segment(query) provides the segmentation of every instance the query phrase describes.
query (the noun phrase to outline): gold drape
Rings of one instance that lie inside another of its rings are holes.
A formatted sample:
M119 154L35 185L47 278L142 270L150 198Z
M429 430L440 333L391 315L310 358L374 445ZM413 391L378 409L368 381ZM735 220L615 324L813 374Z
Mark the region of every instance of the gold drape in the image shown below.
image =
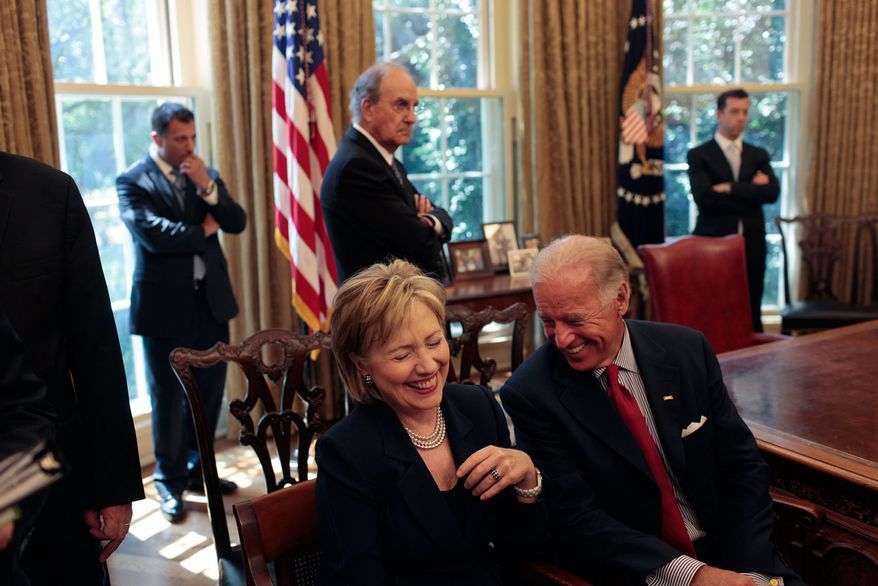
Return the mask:
M214 128L212 133L216 165L232 193L248 213L248 228L239 236L225 236L224 245L240 312L231 325L231 340L238 341L258 330L270 327L282 327L299 331L299 321L291 306L290 268L287 260L275 244L272 154L272 75L273 3L262 0L218 0L211 4L209 27L212 62ZM334 127L339 138L349 123L347 93L357 75L375 60L375 38L372 21L371 3L358 0L322 0L319 4L321 27L325 42ZM243 395L242 380L230 372L229 393L233 398ZM323 363L324 377L331 365Z
M48 28L48 20L45 0L4 0L0 5L0 150L35 158L56 167L60 164L54 101L53 77Z
M878 36L878 4L859 0L834 0L819 2L817 27L818 47L814 109L816 113L813 132L814 139L807 194L806 211L850 215L878 213L878 144L875 140L875 130L878 126L877 94L878 90L878 62L875 58L874 44ZM846 297L852 290L852 266L840 266L834 288ZM860 269L867 271L860 279L861 289L854 293L862 301L866 299L876 267L874 262Z
M523 186L519 210L522 230L537 230L546 242L563 233L579 232L606 236L615 217L615 201L620 71L630 4L616 0L527 0L522 2L521 29L524 48L521 69L524 122L521 156Z

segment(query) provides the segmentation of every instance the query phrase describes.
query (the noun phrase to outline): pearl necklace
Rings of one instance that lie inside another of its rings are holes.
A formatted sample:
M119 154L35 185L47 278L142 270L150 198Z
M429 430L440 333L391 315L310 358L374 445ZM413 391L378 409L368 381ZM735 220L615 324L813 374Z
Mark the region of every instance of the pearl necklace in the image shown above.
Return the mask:
M430 450L438 447L444 442L446 435L446 428L444 415L440 406L437 406L437 414L436 425L432 433L425 436L417 434L404 425L403 426L411 441L417 448Z

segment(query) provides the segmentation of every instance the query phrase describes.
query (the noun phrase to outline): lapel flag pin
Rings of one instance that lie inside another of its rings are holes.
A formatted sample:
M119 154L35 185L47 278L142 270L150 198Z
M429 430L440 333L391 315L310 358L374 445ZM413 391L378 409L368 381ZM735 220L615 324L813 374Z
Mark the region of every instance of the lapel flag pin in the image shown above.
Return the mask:
M672 395L664 395L663 398L664 401L670 401L674 400L674 396Z

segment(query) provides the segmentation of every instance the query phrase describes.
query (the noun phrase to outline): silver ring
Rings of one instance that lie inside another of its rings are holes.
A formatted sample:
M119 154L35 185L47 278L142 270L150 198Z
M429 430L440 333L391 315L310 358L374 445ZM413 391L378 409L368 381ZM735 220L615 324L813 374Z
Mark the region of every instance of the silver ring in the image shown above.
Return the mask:
M490 473L491 476L494 480L496 482L500 480L502 475L495 469L492 469Z

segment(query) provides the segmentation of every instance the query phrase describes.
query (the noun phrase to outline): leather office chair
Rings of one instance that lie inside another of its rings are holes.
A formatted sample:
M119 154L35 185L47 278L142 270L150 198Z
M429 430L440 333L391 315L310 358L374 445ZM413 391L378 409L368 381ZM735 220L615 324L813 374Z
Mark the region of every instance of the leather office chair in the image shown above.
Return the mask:
M446 328L452 361L447 379L451 382L474 382L490 387L490 382L497 370L497 361L493 358L482 356L479 344L480 336L484 327L493 322L504 324L512 323L511 350L509 364L510 372L515 370L522 362L524 357L524 338L530 313L526 304L522 302L517 302L502 310L490 308L479 311L475 311L463 305L450 305L446 307ZM451 336L451 326L456 323L461 325L461 333L455 336ZM474 380L471 375L473 369L478 374L478 381ZM454 362L458 362L457 369Z
M716 354L754 345L787 339L779 335L754 333L751 320L743 237L737 234L724 237L684 236L668 243L640 245L638 251L643 259L647 278L652 320L681 324L704 332Z
M878 318L878 271L876 267L876 234L878 217L870 216L854 217L816 213L792 218L776 217L774 221L780 234L783 257L785 306L781 314L781 333L803 333L855 324ZM871 259L872 270L872 299L857 303L856 295L860 285L861 272ZM794 295L791 286L795 243L800 260L800 278L805 292L800 300ZM849 270L851 277L851 293L846 298L837 291L837 272L839 268Z
M267 493L307 479L310 448L314 438L324 425L317 412L326 395L321 388L310 385L306 379L311 351L319 349L330 350L330 337L320 332L308 336L298 335L284 329L268 329L254 333L239 344L218 343L210 349L201 351L184 348L175 348L170 357L171 365L181 382L192 413L200 457L208 510L219 567L220 584L241 585L245 584L243 559L239 545L232 545L217 471L213 437L208 432L204 406L193 369L204 368L223 362L236 364L246 377L247 387L245 397L230 401L229 411L241 425L239 441L254 450L262 468Z

